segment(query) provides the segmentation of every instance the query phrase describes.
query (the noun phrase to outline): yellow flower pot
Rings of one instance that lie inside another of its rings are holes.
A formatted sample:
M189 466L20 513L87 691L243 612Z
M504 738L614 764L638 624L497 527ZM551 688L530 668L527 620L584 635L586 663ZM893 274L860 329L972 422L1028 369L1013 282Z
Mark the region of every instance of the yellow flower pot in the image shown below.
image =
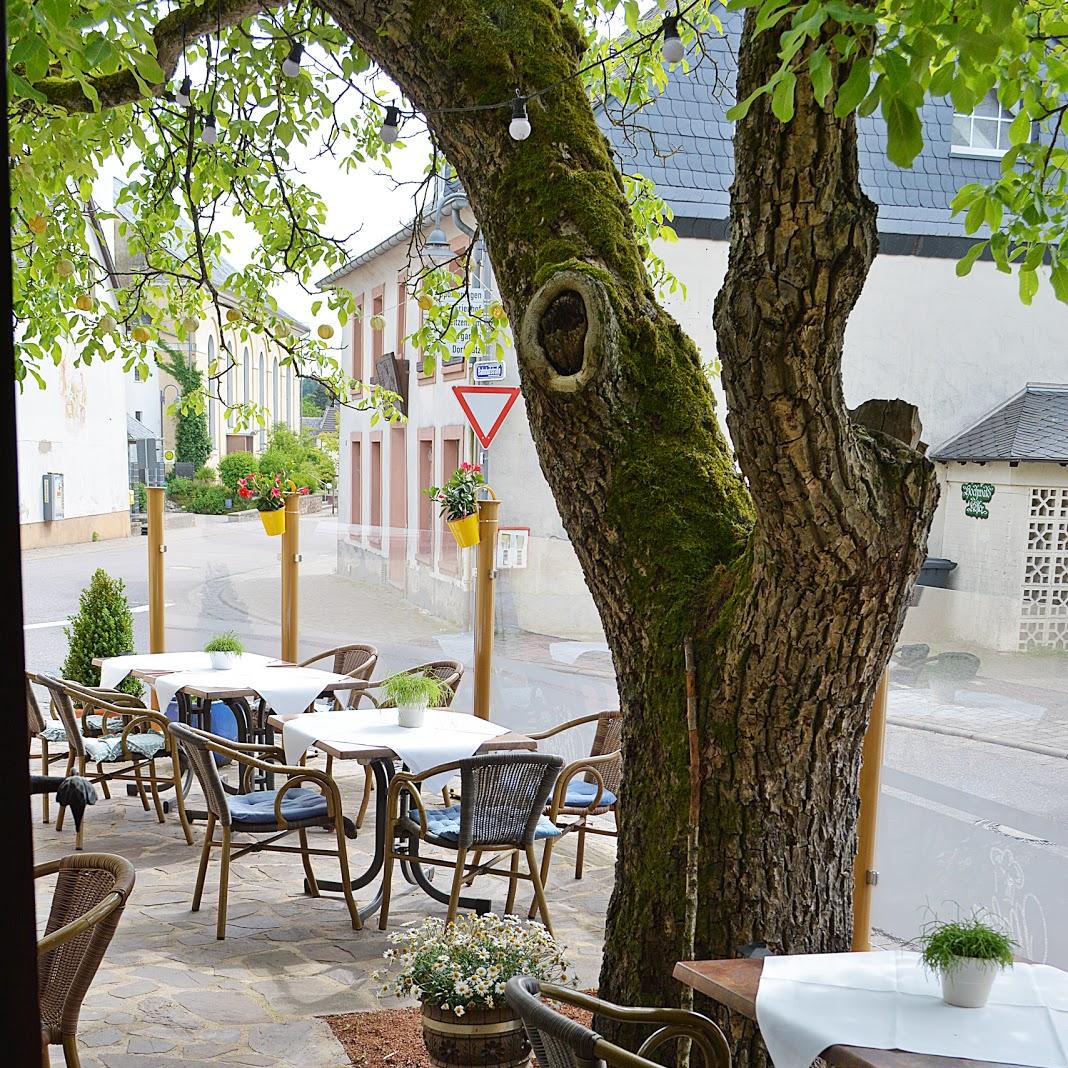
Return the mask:
M284 534L286 526L286 517L284 508L270 511L261 511L258 513L264 528L268 536L278 536Z
M446 521L460 549L476 546L479 542L479 518L477 512L459 519Z

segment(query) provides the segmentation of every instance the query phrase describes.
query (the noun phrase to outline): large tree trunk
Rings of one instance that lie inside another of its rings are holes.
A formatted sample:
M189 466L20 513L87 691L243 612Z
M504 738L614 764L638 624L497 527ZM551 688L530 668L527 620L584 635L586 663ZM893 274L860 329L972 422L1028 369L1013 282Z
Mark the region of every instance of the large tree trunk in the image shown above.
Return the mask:
M682 640L692 634L698 653L704 789L697 955L732 955L737 944L761 937L785 951L844 949L850 936L852 863L860 744L874 687L891 651L908 590L920 562L935 491L930 465L906 445L852 424L844 405L840 372L843 332L875 251L875 210L859 189L854 122L836 120L799 87L796 119L784 127L760 101L737 130L730 269L715 311L732 434L751 502L720 431L695 347L654 300L642 267L617 173L579 82L570 80L531 104L532 137L521 144L509 140L507 112L446 113L439 109L504 100L572 74L580 58L578 33L552 3L508 0L319 0L423 111L462 181L484 231L517 340L524 395L538 455L594 597L613 653L627 726L617 881L609 912L601 992L624 1003L677 1004L671 968L682 952L687 776ZM777 64L774 38L752 38L750 13L742 49L739 96L765 81Z

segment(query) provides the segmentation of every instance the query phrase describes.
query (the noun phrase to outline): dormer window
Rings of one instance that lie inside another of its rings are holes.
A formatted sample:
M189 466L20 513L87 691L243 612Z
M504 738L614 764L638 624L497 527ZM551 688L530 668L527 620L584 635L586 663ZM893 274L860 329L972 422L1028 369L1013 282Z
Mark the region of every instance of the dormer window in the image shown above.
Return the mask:
M1009 128L1014 118L1013 113L1002 105L995 92L991 92L976 107L971 114L954 113L952 148L954 154L999 158L1010 148Z

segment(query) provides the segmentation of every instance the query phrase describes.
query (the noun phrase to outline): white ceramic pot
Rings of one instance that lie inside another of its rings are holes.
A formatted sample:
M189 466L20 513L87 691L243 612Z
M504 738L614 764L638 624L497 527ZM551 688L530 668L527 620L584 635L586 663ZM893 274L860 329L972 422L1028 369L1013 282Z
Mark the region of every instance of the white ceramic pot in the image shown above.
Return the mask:
M240 657L240 653L228 652L209 652L208 654L213 670L228 670L234 668L237 664Z
M398 723L400 727L409 728L417 728L423 725L427 706L426 702L417 704L405 705L398 705Z
M987 1003L993 982L1000 968L995 962L974 958L962 958L952 970L942 975L943 1000L950 1005L967 1008L981 1008Z

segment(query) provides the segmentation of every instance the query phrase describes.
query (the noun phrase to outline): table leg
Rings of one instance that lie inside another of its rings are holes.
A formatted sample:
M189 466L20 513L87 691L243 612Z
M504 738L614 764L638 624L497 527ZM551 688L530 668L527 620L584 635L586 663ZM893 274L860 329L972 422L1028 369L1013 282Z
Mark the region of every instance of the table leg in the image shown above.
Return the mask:
M384 864L385 852L386 811L385 800L393 774L393 760L372 762L371 766L378 798L382 803L376 804L375 827L375 845L374 854L368 867L357 877L349 879L349 885L352 890L362 889L374 880L380 873ZM377 892L371 902L359 910L361 919L366 920L381 908L382 894L381 885ZM343 887L340 881L317 879L319 889L341 893ZM305 893L309 893L309 886L305 879Z
M394 760L372 761L371 766L375 781L376 798L375 817L375 850L373 860L362 874L348 883L353 890L367 886L381 871L385 860L386 800L389 785L395 773ZM418 861L418 837L407 836L408 848L414 860L400 862L407 881L417 886L432 898L444 904L449 904L449 896L432 885L434 870L426 871ZM488 913L493 905L489 899L462 897L459 901L460 907L475 911L479 916ZM361 918L366 919L381 908L382 890L380 885L374 899L360 910ZM319 890L342 891L341 882L318 879ZM407 795L403 794L401 804L407 808ZM310 891L305 881L305 893Z

